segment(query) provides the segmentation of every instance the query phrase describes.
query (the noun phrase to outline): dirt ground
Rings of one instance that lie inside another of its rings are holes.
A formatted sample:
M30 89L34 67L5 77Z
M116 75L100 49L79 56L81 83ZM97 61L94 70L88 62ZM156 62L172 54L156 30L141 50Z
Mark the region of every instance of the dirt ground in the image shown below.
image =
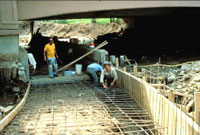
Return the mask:
M43 36L49 37L51 36L55 36L59 38L81 37L83 38L90 39L90 40L95 39L99 36L104 35L110 33L118 33L122 30L122 26L116 23L100 24L91 24L83 23L69 24L71 25L65 24L61 24L46 22L37 22L37 20L34 24L34 29L33 33L36 33L38 29L40 29L39 31L42 35ZM30 26L29 22L25 22L25 23L20 25L22 32L20 35L20 43L21 45L26 44L30 41Z
M16 105L23 97L25 93L27 88L27 84L23 83L20 83L20 82L15 86L15 84L9 85L10 86L6 85L5 87L7 87L6 90L7 91L2 91L0 95L0 106L7 107L5 106L12 105ZM12 89L14 87L16 87L16 86L19 87L20 91L18 92L13 92Z

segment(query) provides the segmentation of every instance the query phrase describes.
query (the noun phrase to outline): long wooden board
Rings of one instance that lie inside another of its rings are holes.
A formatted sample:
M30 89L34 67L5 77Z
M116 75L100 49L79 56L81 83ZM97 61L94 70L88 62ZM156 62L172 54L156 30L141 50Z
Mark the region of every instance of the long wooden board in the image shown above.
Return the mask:
M28 96L30 89L31 84L29 81L29 84L25 94L23 98L17 106L7 115L0 121L0 131L2 131L14 118L20 111L24 105L28 97Z
M108 43L109 42L105 41L103 42L99 45L85 54L82 56L71 62L58 70L58 71L62 71L68 68L80 60L92 53L98 49L103 47L104 46L108 44Z

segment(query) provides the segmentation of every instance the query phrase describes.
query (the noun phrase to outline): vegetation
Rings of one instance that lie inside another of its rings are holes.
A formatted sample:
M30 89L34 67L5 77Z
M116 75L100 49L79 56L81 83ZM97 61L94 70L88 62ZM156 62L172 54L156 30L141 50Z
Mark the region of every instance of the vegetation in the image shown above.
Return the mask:
M43 22L50 22L62 24L67 24L82 23L94 23L101 24L105 24L109 23L114 22L121 24L122 20L121 18L89 18L87 19L73 19L59 20L43 20Z

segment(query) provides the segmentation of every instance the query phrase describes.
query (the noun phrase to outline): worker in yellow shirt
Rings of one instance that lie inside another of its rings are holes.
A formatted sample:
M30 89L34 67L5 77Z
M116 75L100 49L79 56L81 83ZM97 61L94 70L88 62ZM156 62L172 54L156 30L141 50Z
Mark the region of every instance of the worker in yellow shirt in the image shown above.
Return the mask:
M44 50L44 61L47 61L48 65L49 75L50 78L53 78L55 75L55 77L59 76L57 74L58 66L56 58L58 58L58 56L56 52L55 43L54 44L53 39L51 36L49 39L49 43L45 45ZM53 70L54 67L54 72Z

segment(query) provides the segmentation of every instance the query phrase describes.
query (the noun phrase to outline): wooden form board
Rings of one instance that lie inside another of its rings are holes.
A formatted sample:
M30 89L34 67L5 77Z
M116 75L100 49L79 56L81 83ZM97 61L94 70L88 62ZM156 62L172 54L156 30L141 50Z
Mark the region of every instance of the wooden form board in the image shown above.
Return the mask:
M117 84L128 92L136 102L151 114L156 122L164 128L165 135L199 135L200 133L200 128L194 120L193 120L177 107L177 106L162 95L153 87L141 79L134 76L128 73L118 69L116 69L119 78Z
M7 115L0 121L0 130L1 132L4 128L5 127L9 124L20 111L24 105L28 97L28 96L30 89L31 84L29 83L28 87L24 96L20 103Z
M200 99L199 101L200 97L200 92L195 92L194 96L195 104L195 122L198 124L200 124L200 119L199 115L200 111Z

